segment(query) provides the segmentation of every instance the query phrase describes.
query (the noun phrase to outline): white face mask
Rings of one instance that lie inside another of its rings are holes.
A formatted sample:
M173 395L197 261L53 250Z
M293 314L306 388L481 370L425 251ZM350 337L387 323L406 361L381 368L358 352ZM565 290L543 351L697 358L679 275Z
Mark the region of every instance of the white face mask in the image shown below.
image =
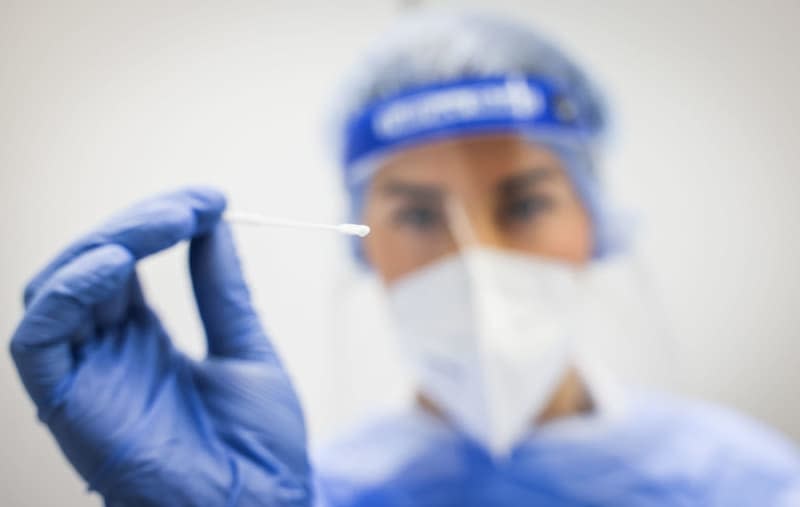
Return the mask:
M496 250L474 248L418 271L394 283L388 290L390 311L401 341L411 360L420 390L445 413L449 420L496 455L506 454L527 430L553 394L569 366L571 328L577 308L579 270L564 264Z

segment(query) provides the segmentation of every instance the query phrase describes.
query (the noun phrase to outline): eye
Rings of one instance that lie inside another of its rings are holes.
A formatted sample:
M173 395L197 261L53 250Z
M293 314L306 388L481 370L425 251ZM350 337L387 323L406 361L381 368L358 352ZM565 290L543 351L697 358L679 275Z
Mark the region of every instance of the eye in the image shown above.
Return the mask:
M431 229L439 225L442 221L441 213L436 209L432 207L414 205L402 208L395 213L394 221L399 224L422 230Z
M555 206L555 202L552 197L545 195L538 195L534 196L530 196L514 198L505 206L502 212L502 217L504 221L509 222L517 221L518 222L531 220L551 210Z

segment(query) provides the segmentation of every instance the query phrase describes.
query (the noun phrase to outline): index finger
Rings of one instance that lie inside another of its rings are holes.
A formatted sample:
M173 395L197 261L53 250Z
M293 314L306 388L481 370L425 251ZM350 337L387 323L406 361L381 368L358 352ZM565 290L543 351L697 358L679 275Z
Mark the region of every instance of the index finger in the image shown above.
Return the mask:
M58 398L73 367L73 358L70 347L71 341L83 324L90 320L91 309L120 290L133 274L134 260L129 251L116 245L108 245L85 253L58 269L45 283L26 311L11 340L11 352L20 375L31 397L39 407L42 420L47 421L48 408L58 404Z
M114 244L127 248L136 260L165 249L179 242L208 232L219 220L226 204L224 195L218 190L208 187L188 187L181 190L160 195L141 202L116 215L103 225L75 242L54 259L38 274L32 280L25 289L24 299L27 306L43 284L59 268L90 249L105 245Z

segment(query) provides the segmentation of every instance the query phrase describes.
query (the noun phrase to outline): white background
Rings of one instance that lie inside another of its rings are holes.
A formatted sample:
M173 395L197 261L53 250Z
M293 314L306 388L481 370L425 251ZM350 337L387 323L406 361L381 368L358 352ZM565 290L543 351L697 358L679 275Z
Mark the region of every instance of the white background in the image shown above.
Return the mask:
M402 8L395 2L15 2L0 0L0 335L7 341L21 314L21 292L26 280L67 242L119 207L149 194L189 183L210 183L225 189L235 207L301 219L332 220L344 214L335 165L322 147L322 123L333 84L356 55ZM773 425L800 442L800 314L797 304L800 287L800 198L800 126L799 2L793 1L644 2L633 0L596 1L491 1L496 8L528 21L554 37L588 66L607 90L618 115L614 148L605 167L616 195L641 214L641 254L650 267L671 323L673 346L677 353L670 389L731 405ZM314 443L326 438L373 401L395 397L396 359L388 342L362 340L341 351L331 337L346 332L340 307L330 305L330 297L345 292L346 248L333 236L283 231L239 231L240 248L259 309L293 375L307 411ZM97 505L36 418L7 353L0 354L0 497L4 506ZM185 270L184 246L143 263L147 293L182 347L199 356L203 346Z

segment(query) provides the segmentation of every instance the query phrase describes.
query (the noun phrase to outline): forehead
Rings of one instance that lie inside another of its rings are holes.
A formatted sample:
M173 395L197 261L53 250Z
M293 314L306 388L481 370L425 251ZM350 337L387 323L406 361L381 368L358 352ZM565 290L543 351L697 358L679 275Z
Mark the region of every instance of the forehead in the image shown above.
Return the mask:
M407 148L394 153L386 160L375 175L374 182L379 185L388 180L395 180L451 186L466 184L473 186L493 185L505 178L520 171L541 168L560 168L560 160L550 149L514 134L494 134L482 135L437 141Z

